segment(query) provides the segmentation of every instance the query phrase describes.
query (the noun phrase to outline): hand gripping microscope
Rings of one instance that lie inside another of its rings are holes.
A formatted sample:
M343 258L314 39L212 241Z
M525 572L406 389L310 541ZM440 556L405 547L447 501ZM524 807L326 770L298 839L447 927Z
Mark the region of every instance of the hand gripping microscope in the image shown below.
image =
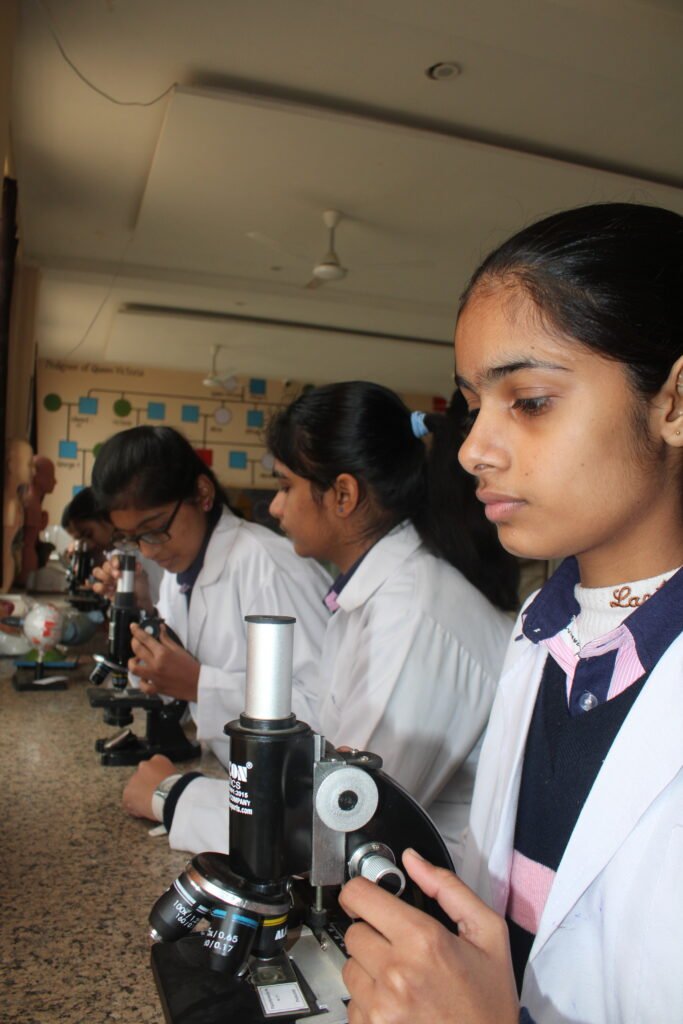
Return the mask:
M165 701L157 695L145 694L141 690L128 686L128 662L132 655L130 625L136 623L157 639L163 621L154 613L150 614L138 608L134 592L136 559L134 554L120 553L119 558L121 572L109 611L107 653L93 655L96 663L89 680L97 685L88 689L88 696L91 706L103 708L104 722L120 729L114 737L96 740L95 748L101 755L101 763L105 765L134 765L157 754L163 754L175 761L191 760L200 756L200 746L187 738L180 723L188 703L180 700ZM146 737L138 737L131 729L134 708L146 711ZM100 689L102 683L111 676L112 688ZM177 642L181 643L167 626L168 634Z
M436 902L425 896L402 872L401 857L408 844L435 864L453 869L449 854L433 823L412 797L381 771L381 758L366 752L338 752L291 713L291 691L293 618L249 616L245 712L224 728L231 741L228 791L230 852L197 854L151 910L152 966L167 1024L258 1024L272 1019L290 1024L304 1020L324 1024L346 1024L348 996L340 974L345 960L344 934L349 923L337 901L340 888L350 877L362 875L455 929Z

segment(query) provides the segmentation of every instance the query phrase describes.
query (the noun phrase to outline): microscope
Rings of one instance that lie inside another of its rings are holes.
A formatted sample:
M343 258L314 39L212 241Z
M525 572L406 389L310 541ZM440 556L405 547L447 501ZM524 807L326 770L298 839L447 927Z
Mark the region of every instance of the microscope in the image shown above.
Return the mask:
M133 765L161 753L174 761L191 760L200 756L200 746L187 739L181 724L187 705L186 701L164 699L129 686L128 662L132 655L130 625L136 623L155 638L159 638L162 620L155 614L138 609L134 592L136 559L133 553L119 553L121 573L109 612L107 653L93 655L96 663L89 680L96 685L87 690L91 706L103 709L104 722L119 729L115 736L96 740L95 749L101 756L101 764L109 766ZM131 728L135 708L146 711L146 734L144 738L136 735ZM111 688L100 689L101 684L111 677ZM169 636L180 644L176 635L166 626Z
M88 585L91 578L94 565L93 555L86 540L76 540L68 561L66 577L68 601L77 610L86 612L95 611L101 611L106 607L107 601L93 592Z
M152 967L167 1024L259 1024L272 1018L290 1024L303 1020L325 1024L347 1024L348 995L340 975L345 959L344 935L349 922L338 904L339 889L350 878L361 875L435 917L453 931L456 925L402 871L400 858L408 845L435 864L452 869L452 861L435 826L416 801L381 770L381 759L370 752L339 752L291 713L293 617L247 616L248 646L245 711L224 728L231 742L228 795L230 854L207 852L195 856L151 910Z

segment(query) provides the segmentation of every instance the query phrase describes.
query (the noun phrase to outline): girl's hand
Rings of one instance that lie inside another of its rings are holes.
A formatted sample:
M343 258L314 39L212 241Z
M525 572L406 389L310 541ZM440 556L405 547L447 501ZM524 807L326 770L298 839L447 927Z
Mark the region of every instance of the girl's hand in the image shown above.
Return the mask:
M133 657L128 661L128 670L142 680L140 688L144 693L161 694L177 699L192 701L197 700L200 663L181 646L170 638L164 625L161 626L160 640L156 640L136 624L131 625Z
M114 554L110 560L106 561L100 566L93 568L93 575L96 582L92 584L92 590L109 600L113 600L115 594L118 581L121 575L119 556ZM134 591L137 605L140 609L151 612L153 608L149 587L149 583L147 575L140 563L136 562Z
M453 935L432 918L362 878L353 879L342 890L339 901L347 914L364 919L348 928L345 941L350 957L343 970L343 977L350 994L349 1024L460 1024L518 1024L519 1008L505 922L473 894L452 872L435 867L410 850L402 858L410 876L426 894L434 898L458 926L460 935Z
M152 797L158 785L166 778L177 773L177 769L171 760L161 755L154 755L151 759L141 762L138 766L124 789L122 797L122 806L130 815L155 820L152 811Z

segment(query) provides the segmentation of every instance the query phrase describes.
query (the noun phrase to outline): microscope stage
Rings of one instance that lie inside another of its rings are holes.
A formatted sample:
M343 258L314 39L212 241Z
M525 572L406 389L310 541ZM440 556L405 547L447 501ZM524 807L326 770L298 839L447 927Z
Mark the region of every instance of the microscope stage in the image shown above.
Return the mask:
M256 972L262 975L249 981L213 971L208 967L203 934L196 933L173 943L157 943L152 948L152 967L167 1024L262 1024L271 1020L287 1024L305 1021L315 1024L348 1024L345 1002L348 996L340 975L346 957L327 933L321 944L307 927L303 927L287 951L291 980L268 985L267 973L279 972L268 964ZM291 1011L288 1007L308 1004L304 1009ZM262 991L261 998L256 994L259 987Z

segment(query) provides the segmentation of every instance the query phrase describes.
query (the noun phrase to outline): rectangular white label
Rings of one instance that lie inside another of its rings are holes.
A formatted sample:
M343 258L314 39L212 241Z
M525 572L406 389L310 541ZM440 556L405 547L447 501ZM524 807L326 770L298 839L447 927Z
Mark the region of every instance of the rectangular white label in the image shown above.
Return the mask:
M296 982L290 982L256 987L259 996L264 1014L268 1016L278 1015L299 1010L305 1011L309 1009L299 986Z

